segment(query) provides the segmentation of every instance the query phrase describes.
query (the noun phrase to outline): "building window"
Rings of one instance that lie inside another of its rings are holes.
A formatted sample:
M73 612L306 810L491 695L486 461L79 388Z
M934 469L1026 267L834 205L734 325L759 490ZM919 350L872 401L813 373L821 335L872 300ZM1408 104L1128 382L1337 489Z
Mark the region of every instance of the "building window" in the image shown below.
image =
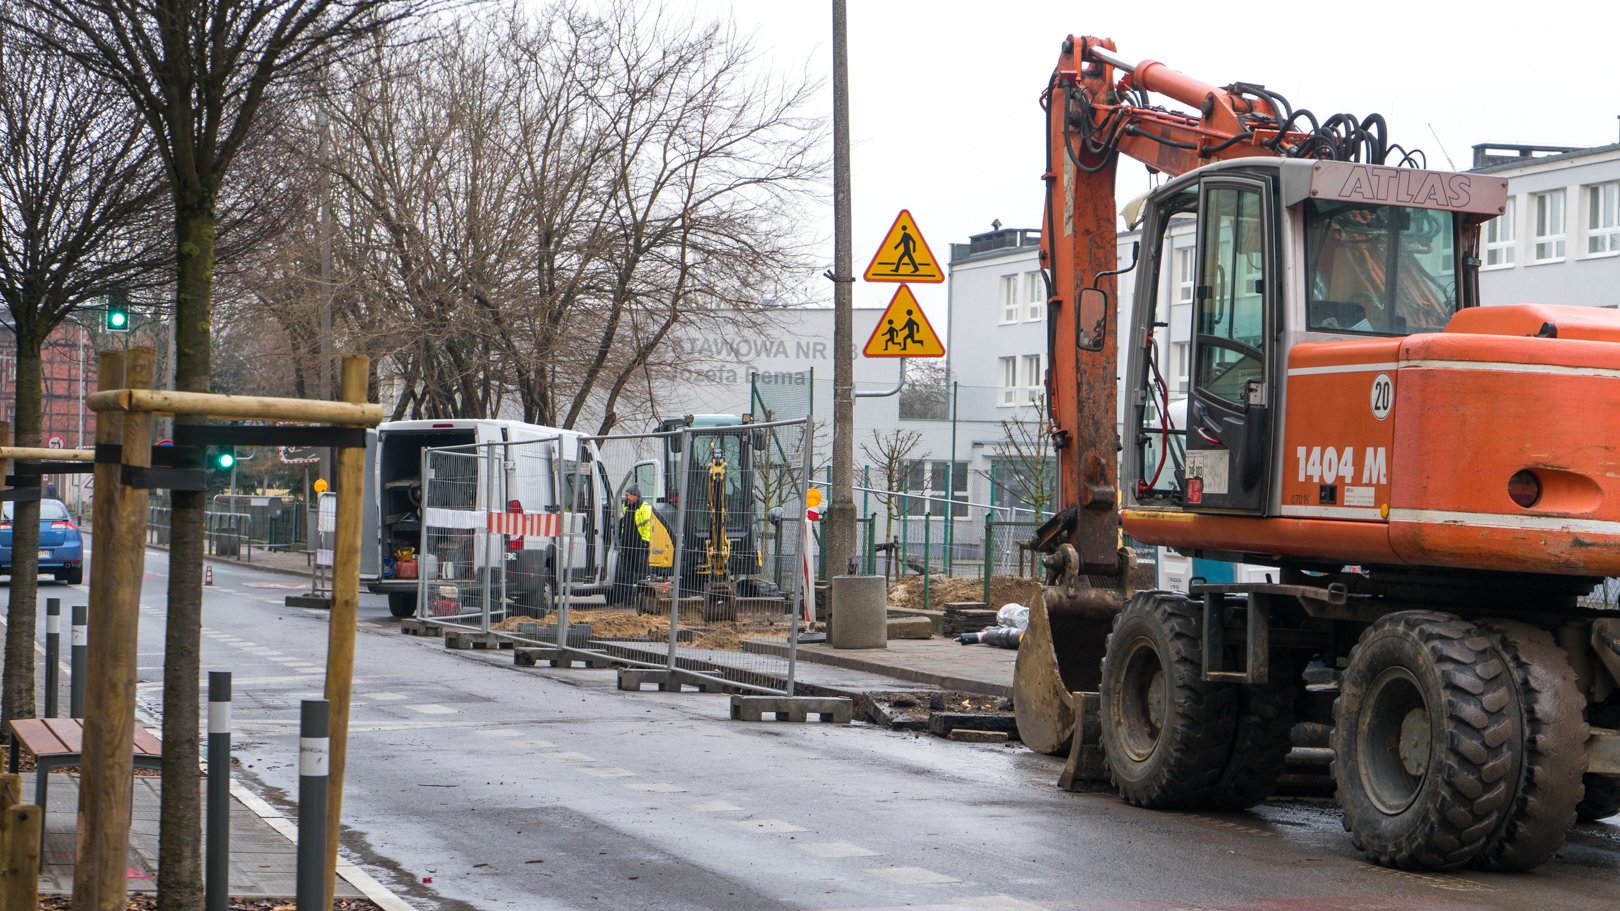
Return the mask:
M910 462L906 469L907 495L902 511L905 515L917 517L929 514L935 517L945 517L948 506L954 517L961 518L968 516L968 495L969 471L965 462L928 461L918 460Z
M1610 182L1587 187L1587 243L1586 252L1590 255L1602 255L1620 252L1620 182Z
M1038 401L1043 384L1041 373L1041 356L1037 354L1023 356L1023 384L1024 390L1023 399L1018 404L1032 404Z
M1176 294L1175 303L1180 304L1192 304L1193 296L1195 280L1194 269L1194 250L1190 247L1175 250L1175 268Z
M1485 228L1485 268L1513 266L1516 259L1516 200L1512 197L1508 197L1501 215L1487 222Z
M1190 354L1190 342L1178 342L1171 345L1172 353L1172 371L1170 376L1165 377L1166 383L1171 385L1177 395L1186 395L1188 391Z
M1013 357L1000 357L998 361L998 375L1000 379L1000 387L999 406L1005 406L1018 405L1017 359Z
M1017 322L1020 302L1018 291L1019 275L1005 275L1000 278L1001 321L1003 324Z
M1027 310L1026 319L1030 321L1039 321L1045 316L1044 307L1046 298L1044 277L1039 270L1024 273Z
M1553 192L1536 194L1532 197L1535 215L1534 262L1546 262L1562 260L1565 255L1565 191L1561 189Z

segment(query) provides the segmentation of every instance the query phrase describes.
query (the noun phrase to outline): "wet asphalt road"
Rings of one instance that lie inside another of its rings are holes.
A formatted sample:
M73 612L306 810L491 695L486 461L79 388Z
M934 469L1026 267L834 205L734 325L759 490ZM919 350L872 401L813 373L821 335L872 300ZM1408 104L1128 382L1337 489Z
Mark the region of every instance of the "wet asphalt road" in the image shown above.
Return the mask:
M1534 874L1414 874L1374 868L1353 852L1335 807L1325 802L1275 801L1249 814L1158 813L1133 809L1107 794L1069 794L1055 788L1060 762L1015 747L960 744L868 727L730 722L724 695L618 692L611 671L514 668L510 652L447 651L438 640L401 636L381 599L363 595L345 806L345 848L377 878L422 909L927 909L931 911L1168 911L1172 909L1383 911L1397 909L1615 909L1620 904L1620 819L1576 830L1559 856ZM283 596L304 587L294 578L218 564L205 604L204 670L233 670L239 776L273 803L288 807L296 789L298 701L320 695L327 629L325 613L282 607ZM162 591L168 554L151 550L143 595L139 693L143 710L160 712Z

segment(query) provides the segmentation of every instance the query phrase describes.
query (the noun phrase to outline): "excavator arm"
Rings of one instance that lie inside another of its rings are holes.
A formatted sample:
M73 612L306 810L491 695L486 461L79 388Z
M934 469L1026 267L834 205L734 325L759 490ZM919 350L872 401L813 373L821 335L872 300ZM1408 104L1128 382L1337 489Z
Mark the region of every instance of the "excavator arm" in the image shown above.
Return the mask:
M1020 734L1031 747L1048 753L1066 750L1075 720L1069 694L1094 689L1110 623L1131 591L1132 559L1120 540L1116 403L1121 371L1115 323L1118 299L1116 169L1122 154L1172 178L1218 161L1257 156L1384 162L1392 153L1411 161L1412 154L1385 142L1383 118L1337 114L1320 122L1307 110L1294 110L1282 96L1256 84L1210 85L1155 61L1130 62L1120 57L1109 38L1069 37L1041 100L1047 124L1046 191L1040 258L1048 286L1048 368L1046 386L1050 431L1058 462L1058 511L1034 534L1034 548L1043 554L1046 586L1019 654L1016 683ZM1155 97L1186 106L1186 111L1153 105Z

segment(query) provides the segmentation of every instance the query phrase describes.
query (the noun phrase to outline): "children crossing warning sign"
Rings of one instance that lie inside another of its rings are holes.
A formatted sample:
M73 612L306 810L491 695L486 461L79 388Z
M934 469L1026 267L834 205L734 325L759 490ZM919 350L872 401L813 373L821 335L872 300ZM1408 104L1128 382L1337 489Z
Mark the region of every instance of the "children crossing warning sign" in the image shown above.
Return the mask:
M945 347L907 285L901 285L879 320L863 350L864 357L902 357L935 358L945 356Z
M909 210L901 210L864 274L866 281L939 283L944 281L943 272L917 226Z

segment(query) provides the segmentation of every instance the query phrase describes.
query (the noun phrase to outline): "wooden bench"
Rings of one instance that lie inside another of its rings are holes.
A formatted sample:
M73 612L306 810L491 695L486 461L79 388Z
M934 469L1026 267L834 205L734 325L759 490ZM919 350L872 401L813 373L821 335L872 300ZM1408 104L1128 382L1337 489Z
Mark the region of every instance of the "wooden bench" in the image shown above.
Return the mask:
M81 766L83 750L83 721L79 719L16 719L7 723L10 734L8 771L18 773L21 754L25 752L34 757L36 765L35 799L42 821L46 814L49 775L53 770ZM161 770L161 741L137 724L133 733L133 768ZM41 862L44 862L43 843L44 829L41 825Z

